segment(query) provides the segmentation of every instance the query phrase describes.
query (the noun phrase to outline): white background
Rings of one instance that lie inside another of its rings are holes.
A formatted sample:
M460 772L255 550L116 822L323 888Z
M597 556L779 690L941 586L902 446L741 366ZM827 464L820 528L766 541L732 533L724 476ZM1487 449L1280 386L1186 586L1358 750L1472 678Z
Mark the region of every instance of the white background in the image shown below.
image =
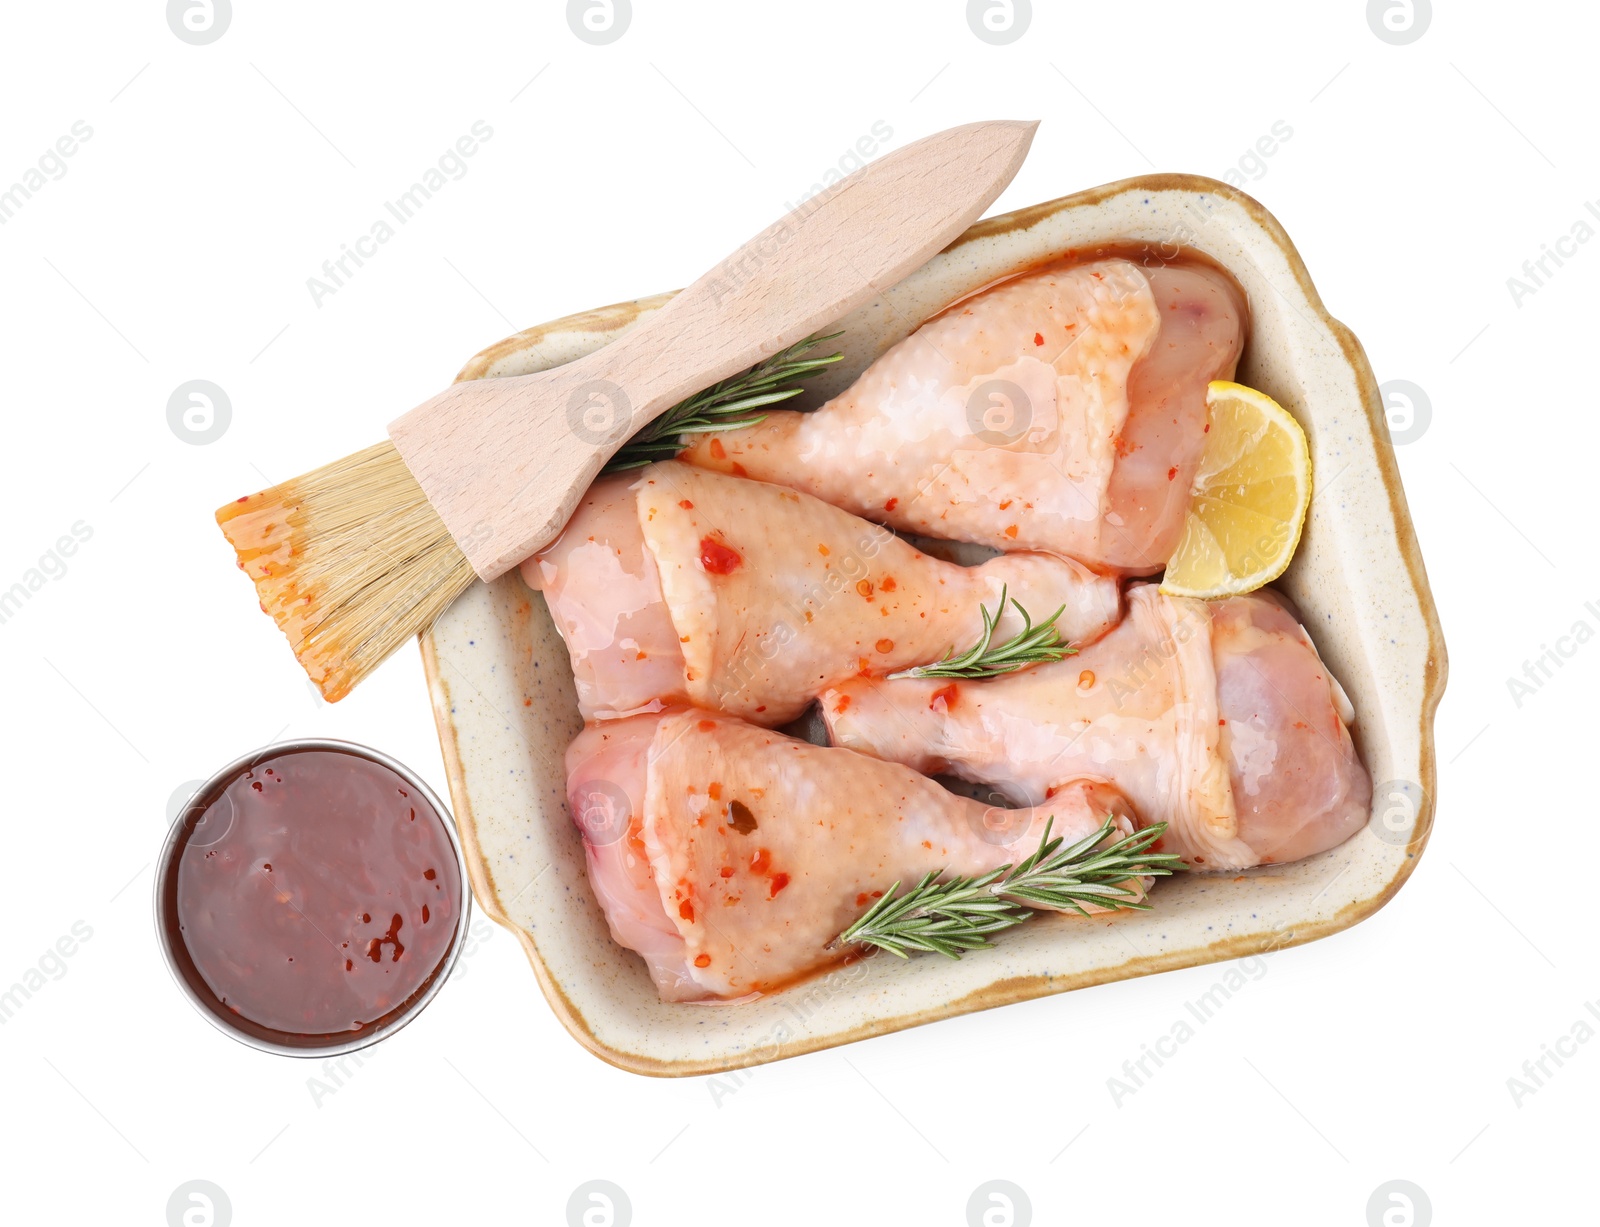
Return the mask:
M238 0L225 36L205 47L180 42L157 1L8 5L0 32L0 189L82 120L94 134L0 230L0 333L5 389L0 589L11 586L80 520L93 535L1 630L6 818L0 987L22 977L79 920L94 934L0 1030L8 1222L163 1224L169 1194L194 1177L224 1188L237 1224L458 1221L563 1224L571 1191L593 1177L622 1186L638 1223L965 1222L968 1194L993 1177L1022 1186L1039 1221L1362 1224L1377 1186L1400 1177L1426 1190L1437 1223L1532 1222L1589 1193L1600 1043L1588 1044L1518 1106L1506 1083L1600 999L1590 886L1599 647L1586 645L1520 706L1506 681L1581 620L1600 630L1592 541L1597 429L1592 367L1600 243L1589 243L1519 306L1506 286L1598 198L1590 5L1440 4L1422 38L1398 47L1374 36L1362 2L1036 3L1030 29L1009 47L980 42L956 0L718 4L636 0L631 28L609 47L581 43L556 0L423 4ZM444 787L418 656L408 649L337 708L315 699L211 522L215 505L380 439L384 422L445 384L470 354L516 327L685 283L770 221L882 119L898 145L944 126L992 116L1043 119L1032 155L997 211L1157 168L1223 175L1281 120L1293 131L1248 185L1293 235L1330 309L1361 337L1380 381L1412 380L1432 401L1431 425L1398 455L1451 652L1451 684L1438 718L1439 812L1428 854L1396 900L1353 931L1281 954L1136 1095L1115 1106L1106 1082L1220 976L1209 966L1017 1005L759 1069L742 1083L645 1080L583 1053L552 1017L513 938L483 926L464 975L330 1096L312 1097L313 1065L259 1054L220 1036L178 995L156 953L150 875L173 790L270 738L323 734L380 746ZM306 283L479 119L494 129L467 169L320 307ZM233 403L226 434L198 447L168 428L167 397L189 379L214 380Z

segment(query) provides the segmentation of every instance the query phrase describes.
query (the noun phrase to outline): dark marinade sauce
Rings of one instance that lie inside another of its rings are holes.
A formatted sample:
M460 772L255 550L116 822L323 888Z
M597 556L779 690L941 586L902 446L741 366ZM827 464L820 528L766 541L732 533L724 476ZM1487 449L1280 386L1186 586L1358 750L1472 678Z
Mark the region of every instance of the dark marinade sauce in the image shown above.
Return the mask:
M175 895L179 935L201 977L224 1008L263 1027L303 1036L359 1031L383 1019L426 986L449 952L463 898L456 856L442 817L412 785L389 768L358 754L319 749L290 751L260 760L212 797L182 836Z

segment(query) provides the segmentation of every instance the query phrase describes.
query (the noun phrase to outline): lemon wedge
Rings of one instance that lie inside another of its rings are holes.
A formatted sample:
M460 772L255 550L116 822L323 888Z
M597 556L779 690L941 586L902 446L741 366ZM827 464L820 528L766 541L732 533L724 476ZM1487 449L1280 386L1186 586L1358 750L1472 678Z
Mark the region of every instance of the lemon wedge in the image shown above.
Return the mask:
M1183 536L1166 569L1159 591L1168 595L1212 599L1252 592L1282 575L1295 553L1311 497L1311 460L1306 435L1292 416L1265 393L1235 383L1217 380L1208 385L1209 425L1204 453L1192 487L1190 507Z

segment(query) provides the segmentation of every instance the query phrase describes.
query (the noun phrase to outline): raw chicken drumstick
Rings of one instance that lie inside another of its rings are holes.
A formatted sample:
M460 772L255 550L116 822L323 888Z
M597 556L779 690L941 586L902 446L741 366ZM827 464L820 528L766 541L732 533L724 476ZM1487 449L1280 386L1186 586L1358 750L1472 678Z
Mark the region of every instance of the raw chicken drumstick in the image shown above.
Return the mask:
M616 942L643 955L663 1001L734 1000L770 990L844 960L852 951L829 946L885 890L898 882L908 888L929 871L974 876L1022 860L1038 848L1046 823L1069 844L1093 835L1110 816L1125 833L1133 830L1132 813L1118 792L1102 784L1068 784L1033 810L998 810L952 792L904 767L845 750L820 747L726 717L695 711L679 711L590 724L567 753L569 805L585 841L589 878Z
M681 456L692 463L791 486L870 519L927 536L981 543L998 549L1051 549L1107 571L1135 575L1159 571L1179 542L1207 425L1206 384L1233 376L1246 333L1245 295L1225 272L1194 262L1146 268L1122 258L1058 265L1004 282L953 306L883 354L843 393L813 413L774 412L756 427L701 437Z
M1119 619L1120 597L1116 582L1054 555L1018 553L967 568L929 557L886 530L794 490L715 473L672 461L596 482L559 540L521 566L527 584L542 591L569 650L585 719L612 718L686 702L771 726L793 720L825 687L858 675L884 674L970 647L982 633L981 607L996 608L1003 588L1039 622L1066 606L1056 626L1069 642L1089 642L1104 633ZM1009 604L995 643L1020 630L1020 619Z
M985 784L1022 803L1041 803L1059 783L1086 778L1107 781L1126 795L1144 822L1170 824L1158 847L1205 871L1298 860L1339 844L1364 825L1372 787L1348 732L1354 711L1285 600L1267 591L1213 603L1166 597L1150 584L1130 590L1127 616L1116 630L1076 657L988 681L947 683L935 680L852 681L822 695L821 705L833 742L933 773L945 771Z

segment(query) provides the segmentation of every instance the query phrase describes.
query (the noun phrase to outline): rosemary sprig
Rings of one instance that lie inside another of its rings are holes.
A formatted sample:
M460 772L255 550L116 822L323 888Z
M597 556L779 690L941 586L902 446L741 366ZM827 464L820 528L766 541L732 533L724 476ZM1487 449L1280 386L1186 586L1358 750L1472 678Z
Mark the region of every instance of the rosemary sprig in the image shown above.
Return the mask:
M988 936L1026 921L1037 907L1088 914L1085 905L1092 904L1108 910L1149 910L1124 883L1136 876L1167 876L1179 862L1177 855L1146 853L1167 828L1164 822L1105 844L1115 828L1111 815L1097 832L1064 849L1062 837L1051 838L1052 819L1048 820L1038 849L1014 867L1007 864L979 877L937 881L941 873L928 873L910 892L897 898L898 882L834 940L837 945L870 945L906 959L912 951L936 952L957 960L964 951L988 947Z
M1053 663L1077 652L1066 643L1055 623L1064 611L1064 605L1038 626L1034 626L1026 609L1016 599L1011 601L1023 619L1023 629L1011 639L998 646L991 646L993 635L1006 605L1008 589L1004 586L994 615L980 605L984 629L979 641L965 653L955 656L953 646L943 659L933 664L918 666L890 674L889 679L924 678L983 679L997 676L1042 663Z
M813 358L802 357L815 347L843 334L838 332L824 336L811 336L775 354L743 372L718 383L690 397L660 415L624 444L603 468L608 473L636 468L675 456L683 447L688 434L741 429L759 423L767 415L751 412L786 400L802 392L802 385L779 386L842 359L842 353Z

